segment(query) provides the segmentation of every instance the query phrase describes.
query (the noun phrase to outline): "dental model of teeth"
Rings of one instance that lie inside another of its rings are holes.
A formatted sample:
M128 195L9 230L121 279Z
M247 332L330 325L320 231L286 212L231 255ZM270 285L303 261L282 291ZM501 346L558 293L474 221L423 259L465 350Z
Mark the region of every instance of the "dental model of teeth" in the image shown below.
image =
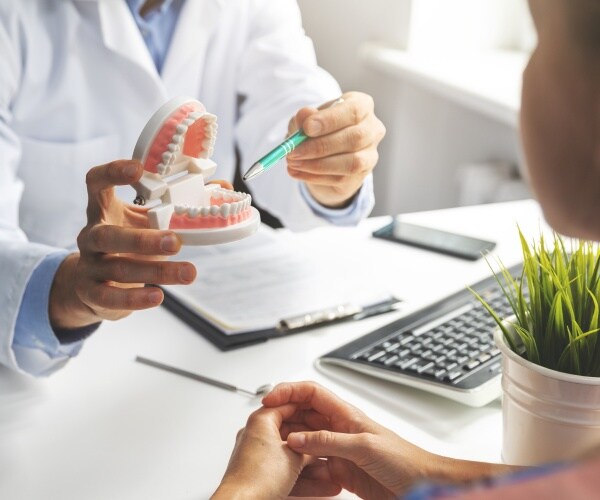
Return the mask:
M142 178L133 186L137 194L134 203L144 205L149 202L155 204L147 211L150 227L157 229L172 229L181 239L184 245L206 245L230 242L250 235L256 231L260 222L258 211L251 206L250 194L225 189L216 184L205 184L205 179L213 175L217 164L209 158L213 155L217 131L216 116L206 112L205 108L198 100L179 96L167 102L153 115L142 131L134 149L133 158L140 160L144 168Z

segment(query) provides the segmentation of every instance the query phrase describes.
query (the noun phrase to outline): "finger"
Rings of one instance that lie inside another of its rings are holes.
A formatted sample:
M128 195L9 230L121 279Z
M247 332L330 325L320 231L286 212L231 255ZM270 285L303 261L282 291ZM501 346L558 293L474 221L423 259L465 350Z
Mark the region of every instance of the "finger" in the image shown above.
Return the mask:
M293 415L297 408L295 404L286 404L276 407L268 408L262 407L255 411L248 417L247 426L248 427L258 426L266 424L274 424L279 429L285 419L289 418Z
M164 297L163 292L157 287L148 287L122 288L104 283L91 283L84 287L81 287L78 291L83 301L95 310L114 311L131 311L147 309L161 304Z
M364 415L360 411L351 405L345 402L334 394L318 384L311 382L301 382L297 383L287 383L279 384L268 394L262 400L264 407L275 407L290 403L294 403L302 405L306 409L313 409L328 418L338 418L360 416Z
M229 181L223 180L214 180L210 181L206 184L216 184L225 189L232 190L233 190L233 186Z
M328 464L326 460L317 459L312 461L311 463L304 467L291 493L292 496L313 496L320 497L337 495L341 490L341 486L333 480L329 470Z
M302 123L310 116L315 113L318 113L319 109L314 107L304 107L299 110L294 117L290 120L288 128L288 134L290 135L295 132L300 128Z
M290 433L302 432L309 431L314 431L315 429L309 427L303 424L298 424L294 423L290 424L283 422L280 428L280 433L281 439L285 441Z
M119 160L103 165L94 167L87 172L86 181L88 196L88 219L95 220L99 213L99 207L102 200L101 193L118 185L126 185L137 181L141 177L143 169L141 163L137 160Z
M98 281L113 281L119 283L126 283L163 284L188 284L194 281L196 277L196 269L191 263L183 262L146 261L125 257L108 256L100 260L94 267L92 273L92 277Z
M366 176L374 167L377 163L378 159L378 151L374 148L368 148L364 150L352 153L344 153L314 160L287 160L288 170L312 174L342 176Z
M342 487L338 484L332 481L315 479L305 479L300 477L296 482L289 496L300 497L331 497L337 495L342 491Z
M285 440L288 434L292 432L311 431L326 429L331 430L330 423L328 418L313 410L303 410L297 409L292 416L286 418L281 425L280 431L281 437Z
M311 138L305 141L287 156L289 160L305 160L323 158L337 154L352 152L356 152L367 148L378 142L378 131L369 126L369 123L360 123L362 124L350 126L323 136Z
M313 137L323 136L350 126L358 124L374 111L374 105L372 97L366 94L357 92L353 92L344 94L343 101L338 104L332 105L335 100L324 104L318 112L310 114L304 121L299 123L306 135Z
M103 253L130 253L142 255L174 255L181 249L181 241L173 232L150 229L126 228L119 226L104 224L92 225L88 230L83 230L78 239L79 247L82 252Z
M364 434L354 434L338 433L325 430L320 431L293 433L288 435L287 442L288 447L297 452L322 457L339 457L353 462L358 464L369 455L368 435Z

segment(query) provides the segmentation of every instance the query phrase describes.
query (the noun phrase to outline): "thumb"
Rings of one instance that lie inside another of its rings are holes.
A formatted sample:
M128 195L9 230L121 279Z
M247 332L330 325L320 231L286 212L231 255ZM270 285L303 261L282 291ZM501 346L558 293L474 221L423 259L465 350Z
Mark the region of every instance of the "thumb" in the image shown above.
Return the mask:
M312 432L302 432L290 433L287 438L287 445L294 451L310 455L325 457L339 457L353 462L357 464L364 455L364 440L361 434L353 434L337 433L323 430Z
M318 112L317 108L308 107L304 107L299 110L296 114L290 121L288 128L288 133L290 134L295 132L302 127L305 120L314 113Z

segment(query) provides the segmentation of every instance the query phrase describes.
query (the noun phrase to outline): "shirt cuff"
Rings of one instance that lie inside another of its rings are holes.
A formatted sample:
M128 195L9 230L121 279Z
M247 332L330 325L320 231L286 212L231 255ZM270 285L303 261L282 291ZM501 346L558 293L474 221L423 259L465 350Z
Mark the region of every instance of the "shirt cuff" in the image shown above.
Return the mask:
M299 189L304 200L314 213L335 225L348 226L356 225L370 214L374 206L374 200L373 179L371 174L364 181L360 189L349 206L339 209L334 209L325 207L316 201L312 196L303 182L299 184Z
M51 287L55 275L60 265L68 254L66 250L47 255L34 270L26 287L18 314L13 341L13 351L20 352L24 349L31 349L43 351L51 359L72 357L78 354L83 344L83 339L99 326L98 324L78 329L68 330L68 338L61 343L50 323L48 307Z

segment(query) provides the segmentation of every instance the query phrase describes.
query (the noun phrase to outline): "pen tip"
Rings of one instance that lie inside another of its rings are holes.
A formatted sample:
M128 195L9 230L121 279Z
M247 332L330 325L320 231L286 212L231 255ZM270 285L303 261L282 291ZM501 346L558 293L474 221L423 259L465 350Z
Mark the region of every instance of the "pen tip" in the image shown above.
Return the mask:
M249 180L257 176L264 171L264 167L261 163L257 162L248 169L242 177L243 181Z

